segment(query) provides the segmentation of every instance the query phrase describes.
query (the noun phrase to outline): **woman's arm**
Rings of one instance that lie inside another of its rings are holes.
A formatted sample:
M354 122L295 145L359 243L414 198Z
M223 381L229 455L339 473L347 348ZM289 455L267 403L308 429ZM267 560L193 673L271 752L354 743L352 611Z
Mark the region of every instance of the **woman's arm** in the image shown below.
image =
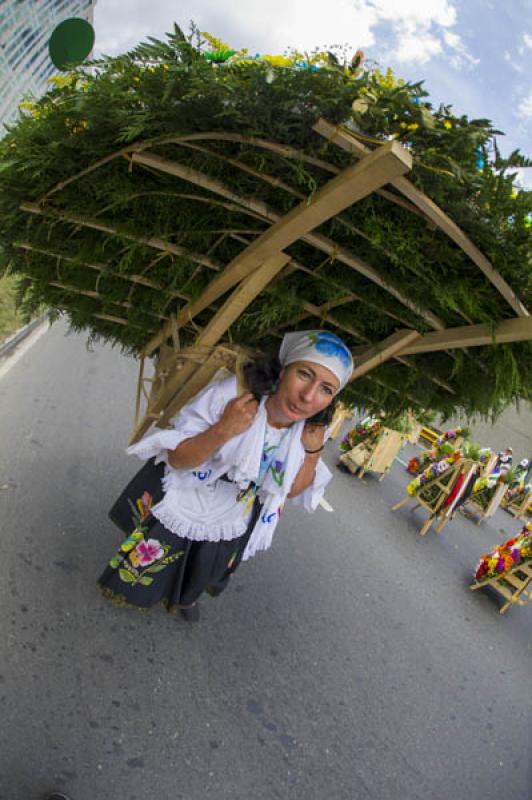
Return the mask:
M317 464L320 458L320 453L313 454L309 453L305 453L305 458L301 467L295 478L287 498L293 498L300 494L309 486L314 482Z
M168 450L168 462L174 469L189 469L200 465L213 455L218 449L230 439L242 433L250 427L257 413L258 405L252 394L248 393L230 401L226 406L220 420L205 431L181 442L174 450Z
M295 497L301 493L314 482L317 466L323 447L324 436L326 431L326 425L308 423L304 426L301 441L305 451L305 457L302 465L295 478L288 495L289 499Z

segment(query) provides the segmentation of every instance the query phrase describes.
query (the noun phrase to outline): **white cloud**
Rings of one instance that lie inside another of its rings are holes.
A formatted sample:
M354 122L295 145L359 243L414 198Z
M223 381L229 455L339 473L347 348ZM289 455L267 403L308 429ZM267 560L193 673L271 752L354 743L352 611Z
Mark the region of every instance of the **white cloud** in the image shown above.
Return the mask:
M527 48L532 49L532 34L524 33L523 36L523 40L524 44Z
M524 98L518 106L516 111L517 115L523 119L532 120L532 91L530 91L527 97Z
M456 67L476 63L457 34L451 30L457 23L456 5L449 0L330 0L325 4L302 0L251 0L196 0L183 12L174 0L158 0L149 4L142 0L128 0L127 23L124 16L123 0L99 0L95 7L96 54L104 53L117 54L149 36L161 37L165 31L170 30L174 21L186 29L191 16L202 30L206 29L238 48L245 46L255 51L280 53L290 46L305 50L324 45L347 44L350 52L360 47L367 50L376 44L376 27L383 24L393 36L387 56L400 62L424 63L444 52L449 53L449 63ZM379 32L379 45L384 40Z
M458 69L465 65L475 66L479 63L479 59L473 57L469 52L463 41L459 35L450 31L443 31L443 39L452 52L451 53L450 61L453 66Z
M516 174L516 184L525 189L532 192L532 168L520 168L515 170ZM514 172L513 168L510 172Z
M434 24L446 27L454 25L456 21L456 11L452 3L447 0L426 0L422 3L418 0L355 0L355 7L369 7L374 9L377 17L381 20L386 20L410 27L429 27Z
M398 31L399 42L393 55L399 62L416 62L420 64L427 62L433 57L441 53L443 48L440 39L432 35L427 31L420 31L414 28Z
M187 31L191 17L200 28L228 41L234 48L249 47L250 51L281 53L289 46L307 51L321 45L348 44L350 50L373 45L376 40L372 30L378 18L375 11L366 1L359 5L351 0L330 0L325 11L323 5L301 0L268 0L267 5L261 0L218 0L197 0L184 11L172 0L162 0L149 4L141 0L129 0L127 13L128 25L124 26L123 0L99 0L95 8L96 53L116 54L144 39L149 35L159 38L172 27L174 21Z
M417 0L355 0L358 8L369 7L375 10L376 22L386 22L391 25L396 41L392 57L401 62L413 62L422 64L443 53L449 51L448 61L454 68L459 69L466 65L473 66L479 62L469 52L461 37L451 29L457 24L458 19L455 5L447 0L426 0L422 3Z

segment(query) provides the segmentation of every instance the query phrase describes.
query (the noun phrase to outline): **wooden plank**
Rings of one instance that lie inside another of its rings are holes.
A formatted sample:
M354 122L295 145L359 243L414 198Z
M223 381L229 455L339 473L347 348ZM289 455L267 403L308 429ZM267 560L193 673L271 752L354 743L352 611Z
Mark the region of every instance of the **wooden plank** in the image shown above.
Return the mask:
M212 281L198 300L180 314L177 319L178 326L193 317L248 275L274 253L282 250L345 208L363 198L394 177L407 171L411 165L410 155L405 149L391 142L375 153L371 154L353 166L347 168L317 191L310 199L306 199L272 225L268 230L255 240L229 264L218 278ZM149 153L140 153L133 156L134 160L189 181L238 202L239 197L221 183L183 165ZM267 216L269 211L265 204L246 199L246 203L254 202L251 207Z
M445 327L442 321L428 309L422 308L383 279L381 275L368 264L326 237L312 233L307 233L300 238L323 252L327 253L330 257L347 265L384 289L437 330L441 330ZM152 158L151 153L148 158L143 159L152 166L157 166L176 175L206 188L225 197L230 197L241 205L242 212L254 215L265 221L281 224L285 218L279 215L265 204L252 198L238 196L224 184L204 174L158 157ZM148 356L170 335L164 327L146 346L144 352ZM183 308L183 315L179 325L185 317L187 321L202 309L200 305L205 295L202 296L193 307ZM268 230L252 243L257 248L269 232ZM228 267L239 263L248 250L239 254ZM243 242L250 246L249 242Z
M290 256L282 252L273 255L257 270L244 280L224 303L196 339L195 346L204 347L210 347L216 344L247 307L289 260ZM171 375L168 381L169 392L175 387L182 386L189 376L191 377L196 369L196 365L187 365L174 381ZM180 401L181 389L164 410L160 423L163 427L172 418Z
M229 297L197 337L193 347L207 349L215 345L242 312L285 265L291 257L282 251L273 255L262 264L260 268L246 278ZM154 414L159 414L157 425L164 427L182 404L183 393L187 393L188 398L196 392L191 392L190 381L200 389L208 376L195 362L188 362L178 371L169 376L166 383L164 396L159 397L158 402L150 406L149 413L137 427L132 441L138 441L150 427Z
M492 498L490 502L483 513L482 517L485 519L491 518L496 512L499 507L503 497L508 487L504 484L500 484L496 489Z
M407 329L397 331L378 344L372 346L363 354L357 358L353 371L350 378L350 382L364 375L398 353L403 352L406 347L421 336L417 331Z
M425 194L411 183L407 178L400 176L389 182L412 202L430 220L463 250L501 294L518 316L523 317L529 317L530 313L511 287L491 263L454 221ZM315 131L343 149L362 157L372 150L357 140L346 128L338 128L321 118L313 127Z
M471 347L532 340L532 317L520 317L503 321L492 331L490 325L482 324L452 328L423 335L416 341L408 345L401 351L399 355L410 355L426 353L442 350L467 347Z
M372 471L384 474L388 472L406 439L405 435L398 431L386 428L384 428L379 438L368 462L364 467L364 471Z

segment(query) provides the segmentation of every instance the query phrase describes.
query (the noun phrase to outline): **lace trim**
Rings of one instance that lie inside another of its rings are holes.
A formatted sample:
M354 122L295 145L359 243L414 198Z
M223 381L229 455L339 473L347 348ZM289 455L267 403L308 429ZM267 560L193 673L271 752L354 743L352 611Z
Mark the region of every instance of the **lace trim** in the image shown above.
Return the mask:
M240 521L234 523L217 526L206 526L201 523L191 523L180 518L176 512L164 505L164 500L152 509L152 515L157 519L171 532L181 537L196 541L228 541L239 537L247 530L247 522L244 518Z

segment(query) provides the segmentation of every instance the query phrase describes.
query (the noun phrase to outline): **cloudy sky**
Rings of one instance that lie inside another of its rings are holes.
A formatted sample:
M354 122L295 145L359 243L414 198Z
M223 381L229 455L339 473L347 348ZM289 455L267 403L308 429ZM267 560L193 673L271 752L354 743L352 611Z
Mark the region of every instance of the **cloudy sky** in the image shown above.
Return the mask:
M290 46L305 50L338 44L364 49L367 58L377 62L383 67L391 66L398 75L413 81L424 80L432 102L451 104L456 112L489 119L507 135L498 139L502 152L507 153L516 148L532 157L532 0L356 0L266 0L192 0L187 4L172 0L120 0L97 0L94 18L96 37L95 55L120 53L150 35L160 37L171 28L174 21L186 29L190 20L205 30L223 39L236 49L247 47L251 53L281 53ZM521 172L522 183L532 189L532 167Z

